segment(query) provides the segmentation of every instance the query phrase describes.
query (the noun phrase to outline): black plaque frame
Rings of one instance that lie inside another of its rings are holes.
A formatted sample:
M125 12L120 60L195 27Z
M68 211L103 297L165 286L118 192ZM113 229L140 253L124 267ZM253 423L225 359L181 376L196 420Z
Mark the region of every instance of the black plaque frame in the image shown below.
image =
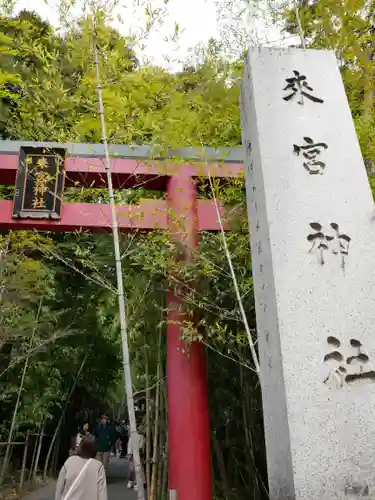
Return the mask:
M19 158L19 167L17 173L14 196L13 209L13 218L19 218L42 219L52 219L57 220L61 218L63 203L63 194L65 182L65 160L67 151L63 148L31 147L20 147ZM44 207L33 207L34 193L34 189L36 182L36 175L38 171L37 161L44 157L46 166L42 170L51 176L51 180L47 184L48 188L46 193L43 195Z

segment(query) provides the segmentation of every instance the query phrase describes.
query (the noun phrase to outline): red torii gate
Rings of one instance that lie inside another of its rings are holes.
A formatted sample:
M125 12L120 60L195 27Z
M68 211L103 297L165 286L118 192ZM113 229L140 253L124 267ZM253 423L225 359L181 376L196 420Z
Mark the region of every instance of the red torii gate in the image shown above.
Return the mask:
M198 153L189 148L170 152L169 157L185 158L189 163L176 163L172 165L162 158L150 159L151 147L145 146L134 147L118 145L110 147L113 187L123 189L140 187L167 191L167 200L145 200L137 205L117 206L117 214L120 231L151 230L160 229L169 230L174 241L183 240L184 244L192 248L196 246L199 230L220 230L214 203L208 200L197 200L194 178L207 176L208 164L212 177L237 177L243 169L241 148L214 150L206 148ZM169 490L176 490L178 500L212 500L209 418L207 394L205 350L202 343L191 344L189 359L181 351L180 331L183 314L178 310L181 298L169 292L167 297L168 317L167 340L168 407L169 452L168 458L169 480ZM19 164L19 151L21 146L66 149L68 156L65 161L65 186L106 187L103 145L42 143L14 141L0 141L0 184L14 185ZM109 231L111 227L110 208L107 204L65 203L60 220L40 219L21 219L12 217L13 201L0 200L0 229L13 230L37 229L42 231L67 232L84 230L95 231ZM168 215L170 210L179 221L179 228ZM202 163L201 157L206 158L208 163Z

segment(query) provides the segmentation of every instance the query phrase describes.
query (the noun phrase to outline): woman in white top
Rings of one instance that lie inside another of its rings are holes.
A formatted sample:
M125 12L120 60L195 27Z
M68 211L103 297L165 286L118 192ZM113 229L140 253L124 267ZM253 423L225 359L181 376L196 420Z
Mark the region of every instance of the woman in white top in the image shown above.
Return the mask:
M55 500L107 500L107 490L106 477L103 465L95 459L97 448L95 441L89 438L84 437L80 442L78 454L67 459L60 472L56 487Z
M85 437L90 437L91 435L89 431L89 425L88 423L84 423L81 429L77 435L76 438L76 444L75 449L78 450L80 443L84 436Z

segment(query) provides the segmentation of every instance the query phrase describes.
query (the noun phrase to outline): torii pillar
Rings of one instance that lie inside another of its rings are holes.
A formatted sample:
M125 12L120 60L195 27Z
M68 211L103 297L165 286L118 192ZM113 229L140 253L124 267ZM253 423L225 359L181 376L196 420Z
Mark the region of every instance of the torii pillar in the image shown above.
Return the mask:
M167 344L168 404L169 452L168 456L169 478L169 491L175 491L177 500L212 500L212 490L208 399L207 393L205 348L202 343L194 342L187 347L189 355L183 352L185 345L180 339L184 314L181 310L183 295L170 290L167 297L168 317ZM170 235L180 251L180 259L187 261L192 258L192 252L196 246L198 234L196 188L192 176L178 175L170 178L167 186L169 211L168 220Z

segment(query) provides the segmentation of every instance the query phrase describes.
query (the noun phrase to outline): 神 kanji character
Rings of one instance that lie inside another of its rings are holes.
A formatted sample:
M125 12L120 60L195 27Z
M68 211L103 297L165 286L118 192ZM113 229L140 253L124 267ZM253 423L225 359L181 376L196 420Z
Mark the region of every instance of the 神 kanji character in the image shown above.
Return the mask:
M45 194L48 190L48 184L51 180L51 175L46 172L37 172L35 175L35 182L33 191L36 196L39 195L44 196Z
M324 252L330 248L333 254L341 254L341 268L345 271L345 259L348 255L351 238L347 234L340 233L338 224L334 222L330 224L335 233L334 235L324 234L322 230L323 228L321 224L317 222L310 223L310 227L316 232L308 235L307 240L313 244L308 252L312 252L316 248L319 253L319 261L322 266L325 262L324 257ZM333 245L337 240L337 246Z
M293 69L294 77L286 78L287 86L282 90L287 91L292 91L282 99L286 101L292 100L295 96L299 96L298 104L303 105L304 103L304 97L316 103L323 103L323 100L308 93L313 91L313 88L307 83L307 79L305 75L301 75L298 71L294 70Z

